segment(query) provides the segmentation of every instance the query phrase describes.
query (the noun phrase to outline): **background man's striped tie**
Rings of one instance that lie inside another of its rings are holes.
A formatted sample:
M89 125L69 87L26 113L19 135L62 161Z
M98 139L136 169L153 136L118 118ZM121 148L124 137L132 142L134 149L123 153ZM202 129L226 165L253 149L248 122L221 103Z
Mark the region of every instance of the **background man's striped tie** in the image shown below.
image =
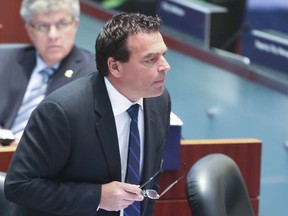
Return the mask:
M18 133L23 132L24 129L32 112L43 99L44 99L46 92L50 76L51 76L55 69L51 68L45 68L39 72L42 76L42 82L37 83L31 90L29 95L23 99L20 109L19 109L16 117L11 130L12 130L14 134Z

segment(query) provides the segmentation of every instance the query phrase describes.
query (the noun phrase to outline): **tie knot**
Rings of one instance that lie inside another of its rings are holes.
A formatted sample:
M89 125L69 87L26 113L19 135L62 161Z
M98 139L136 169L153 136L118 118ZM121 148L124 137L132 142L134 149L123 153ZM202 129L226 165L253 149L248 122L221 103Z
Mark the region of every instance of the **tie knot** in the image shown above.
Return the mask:
M129 107L131 108L127 109L127 111L131 119L135 120L139 119L138 118L139 104L135 104L131 106Z
M43 78L43 82L48 83L49 81L49 79L54 72L54 68L46 67L48 68L45 68L39 72L42 76Z

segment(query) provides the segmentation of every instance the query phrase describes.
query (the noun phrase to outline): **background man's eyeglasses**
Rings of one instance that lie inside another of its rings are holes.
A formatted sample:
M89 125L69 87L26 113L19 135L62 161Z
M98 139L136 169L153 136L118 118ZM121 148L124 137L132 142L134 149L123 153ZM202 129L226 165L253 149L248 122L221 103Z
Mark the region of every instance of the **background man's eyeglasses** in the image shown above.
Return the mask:
M34 23L29 23L30 26L39 32L44 33L49 33L51 29L52 25L53 26L58 30L56 31L61 31L65 30L69 27L74 23L74 19L70 21L64 20L62 20L54 24L44 23L40 23L32 24Z
M158 199L164 195L167 192L176 184L185 176L186 172L186 164L184 163L183 165L184 173L183 175L173 182L159 195L157 191L152 189L148 189L144 190L143 188L142 192L142 195L151 199ZM155 178L159 173L163 171L161 169L153 175L149 180L140 186L141 189Z

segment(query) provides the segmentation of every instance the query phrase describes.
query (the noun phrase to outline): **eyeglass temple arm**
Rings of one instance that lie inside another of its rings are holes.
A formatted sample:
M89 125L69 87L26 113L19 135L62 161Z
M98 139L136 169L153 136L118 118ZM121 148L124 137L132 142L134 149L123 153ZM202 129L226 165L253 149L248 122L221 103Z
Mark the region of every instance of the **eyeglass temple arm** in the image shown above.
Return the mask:
M149 183L152 181L150 180L153 180L159 173L163 171L162 169L161 169L157 171L150 179L140 186L140 190L141 189Z
M182 176L178 179L169 185L159 196L159 198L172 188L174 185L178 183L178 181L180 181L183 177L185 175Z
M175 184L179 182L186 174L186 163L183 164L184 174L182 176L168 186L159 196L159 198L172 188Z
M162 166L163 168L163 161L164 161L162 158L160 168L150 179L140 186L140 190L141 189L145 186L151 181L161 172L163 172Z

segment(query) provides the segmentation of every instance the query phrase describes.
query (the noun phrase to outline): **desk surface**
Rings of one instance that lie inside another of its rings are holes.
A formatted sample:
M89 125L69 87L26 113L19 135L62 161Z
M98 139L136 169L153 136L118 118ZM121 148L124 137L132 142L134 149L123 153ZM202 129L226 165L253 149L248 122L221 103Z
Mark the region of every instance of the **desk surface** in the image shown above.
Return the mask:
M0 146L0 153L3 152L14 152L16 150L17 146Z
M199 43L192 43L196 40L190 36L189 36L184 33L166 28L162 28L162 31L165 42L168 46L187 55L191 57L210 64L228 71L244 78L253 82L255 82L286 94L288 94L288 74L266 68L262 66L254 65L246 65L235 61L230 59L225 56L224 57L209 50L197 45ZM110 18L115 12L113 11L104 9L98 6L94 3L89 0L81 0L81 8L84 13L101 20L104 22Z

